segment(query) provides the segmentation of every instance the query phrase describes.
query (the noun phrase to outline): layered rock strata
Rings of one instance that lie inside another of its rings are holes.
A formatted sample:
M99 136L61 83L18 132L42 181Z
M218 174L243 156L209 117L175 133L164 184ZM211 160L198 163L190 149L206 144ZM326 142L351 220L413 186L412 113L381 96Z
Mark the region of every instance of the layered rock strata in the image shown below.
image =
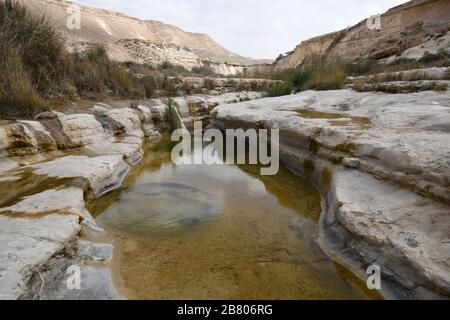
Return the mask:
M372 265L378 265L382 272L382 287L384 295L389 298L413 299L450 297L450 98L449 92L426 92L411 94L358 93L351 90L321 92L309 91L280 98L270 98L218 107L212 112L213 124L219 128L264 128L280 130L280 149L282 162L295 172L304 176L318 187L323 196L323 211L320 224L320 244L328 254L363 278L367 278L366 269Z
M85 113L67 114L59 112L48 112L40 115L34 121L0 121L0 243L0 299L122 299L113 286L108 266L112 256L112 245L108 236L96 223L86 207L86 201L96 198L120 186L131 167L143 157L143 145L146 138L157 139L160 133L171 129L168 108L161 100L134 101L131 107L113 108L105 104L98 104L88 109ZM237 102L261 97L260 93L243 92L221 96L198 96L177 98L175 106L183 118L177 120L189 123L196 117L207 115L212 108L223 103ZM82 281L80 290L71 290L73 272L80 272Z

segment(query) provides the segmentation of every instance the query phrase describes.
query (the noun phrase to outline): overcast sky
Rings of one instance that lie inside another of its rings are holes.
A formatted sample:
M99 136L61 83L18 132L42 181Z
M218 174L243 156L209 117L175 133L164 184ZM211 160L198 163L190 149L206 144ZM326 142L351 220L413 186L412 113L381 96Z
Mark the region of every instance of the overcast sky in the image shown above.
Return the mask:
M187 31L203 33L207 33L223 46L231 51L248 57L261 58L275 58L281 53L291 50L303 40L325 33L336 31L356 23L372 15L384 12L391 7L406 2L406 0L72 0L78 3L122 12L141 19L156 20L175 25Z

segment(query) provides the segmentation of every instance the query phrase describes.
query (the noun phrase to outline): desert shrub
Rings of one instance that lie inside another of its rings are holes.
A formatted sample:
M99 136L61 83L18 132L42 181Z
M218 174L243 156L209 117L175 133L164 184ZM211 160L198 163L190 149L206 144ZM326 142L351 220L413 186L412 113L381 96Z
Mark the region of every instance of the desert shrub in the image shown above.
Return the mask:
M289 82L283 82L279 83L274 83L268 86L267 90L266 91L266 96L271 97L275 97L279 96L290 95L293 91L293 87L291 83Z
M357 63L344 63L343 66L344 72L345 72L347 76L358 76L371 74L376 73L380 70L380 66L377 61L370 59L364 59Z
M2 58L0 61L0 113L8 115L34 115L35 113L48 108L48 104L39 94L32 84L32 82L29 75L24 68L20 53L13 45L9 45L4 42L0 42L0 55Z
M449 88L447 83L442 83L436 82L431 84L430 90L437 91L445 91L449 89Z
M204 80L204 88L208 89L209 90L214 90L217 86L216 82L213 80L215 79L207 78L205 79Z
M241 80L238 85L237 90L238 91L242 92L243 91L248 91L250 88L250 84L246 81Z
M327 62L326 60L314 57L312 57L296 68L292 68L277 70L261 75L252 75L264 78L283 81L286 84L274 84L268 87L268 96L276 96L304 90L312 89L319 90L324 90L339 89L343 87L346 75L343 65L337 62Z
M352 89L358 92L363 92L367 91L368 86L366 82L359 80L353 84Z
M178 82L180 82L181 81L177 78L174 79L164 78L162 82L161 90L165 91L165 95L171 97L178 96L179 92L178 88L176 84Z
M228 81L227 79L226 85L227 87L232 89L233 90L237 90L238 86L238 82L237 81L233 79L229 79Z
M269 78L275 80L279 80L291 83L293 87L298 88L300 87L310 79L311 73L310 75L310 70L306 68L289 68L287 69L279 70L272 72L269 76Z
M167 76L186 76L190 74L190 73L187 69L180 65L176 65L166 61L159 66L158 70L163 74Z
M156 97L156 90L160 89L159 80L155 77L150 75L140 78L139 80L144 90L145 96L147 98L152 98Z
M123 66L127 68L128 71L134 75L141 76L154 76L157 74L157 70L152 66L147 64L142 64L129 61L123 63Z
M446 75L445 73L445 78L446 80L450 80L450 70L447 70Z
M181 89L185 96L186 95L190 95L194 92L193 87L189 80L184 80L182 84L182 85Z
M35 89L42 92L50 89L64 77L67 64L70 63L70 58L65 51L63 42L56 30L50 24L46 17L37 18L33 15L22 5L15 1L10 0L6 0L0 3L0 42L9 42L17 51L24 69L28 74L30 80Z
M149 91L148 84L146 88L138 78L133 75L123 64L110 60L104 47L100 45L96 45L82 53L73 54L73 63L71 69L70 76L81 95L88 96L103 96L108 91L114 96L126 98L140 98L145 97L146 91Z
M433 54L427 51L419 61L419 63L426 65L440 66L443 65L449 65L450 59L450 55L449 53L444 51L440 51L439 53Z
M210 67L206 66L203 66L199 67L194 67L191 71L192 74L198 76L208 76L213 77L211 76L216 76L215 72Z
M303 68L304 72L308 75L309 79L301 87L302 90L306 89L325 90L341 89L344 84L346 76L344 71L341 65L335 62L326 61L323 59L315 60L306 64Z
M137 84L138 82L125 68L116 62L111 61L107 64L108 76L107 83L116 95L123 97L128 97L132 98L139 95L140 88Z
M250 90L254 91L258 91L260 88L260 86L259 86L257 81L251 81L250 86Z
M43 97L73 98L79 96L97 99L109 96L124 98L140 98L154 96L155 91L162 87L162 81L157 81L146 76L157 73L152 67L133 63L121 63L110 60L104 47L100 45L95 45L81 53L70 54L65 51L63 42L56 30L52 27L46 18L34 16L22 5L18 2L10 0L0 1L0 48L1 52L0 69L0 96L1 112L28 115L47 108L49 104ZM169 90L172 94L175 90Z

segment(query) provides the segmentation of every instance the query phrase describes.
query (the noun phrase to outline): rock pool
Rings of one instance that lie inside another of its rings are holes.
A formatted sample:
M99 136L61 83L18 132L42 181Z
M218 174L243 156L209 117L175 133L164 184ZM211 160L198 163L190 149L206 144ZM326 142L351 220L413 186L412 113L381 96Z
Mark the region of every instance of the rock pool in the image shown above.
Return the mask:
M366 289L363 283L346 270L336 264L322 252L317 242L320 207L320 195L312 186L282 167L277 176L260 176L257 166L205 165L173 165L170 157L171 141L165 136L160 142L146 144L146 156L130 173L122 187L104 196L94 203L90 209L96 216L97 221L113 237L115 249L112 266L115 285L126 298L145 299L368 299L378 298Z

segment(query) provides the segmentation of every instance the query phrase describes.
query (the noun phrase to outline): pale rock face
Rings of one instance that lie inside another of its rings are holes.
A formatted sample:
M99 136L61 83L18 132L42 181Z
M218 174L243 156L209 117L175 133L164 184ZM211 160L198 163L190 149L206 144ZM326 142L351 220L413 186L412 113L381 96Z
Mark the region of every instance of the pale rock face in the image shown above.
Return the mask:
M66 245L75 239L80 229L79 217L74 215L69 216L61 215L53 215L37 219L8 218L0 215L0 237L1 241L0 246L0 262L1 266L0 277L0 300L17 299L26 292L26 288L27 282L34 271L33 268L38 268L42 266L54 255L64 249Z
M0 210L0 300L9 299L16 299L27 292L27 283L35 269L45 264L52 256L70 246L71 242L75 240L80 229L80 221L87 214L84 207L83 190L76 188L49 190L26 198L14 205Z
M57 210L68 209L66 210L74 209L72 214L80 216L80 218L84 218L83 214L85 202L83 196L83 190L76 188L65 188L67 189L55 190L48 190L32 196L25 197L23 200L16 204L6 208L0 209L0 212L10 211L14 212L23 213L25 212L29 215L38 215L39 213ZM65 204L62 208L61 204Z
M446 92L424 92L413 94L358 93L350 90L321 92L308 91L294 95L220 106L212 111L213 123L218 128L257 128L280 129L280 145L281 159L289 168L305 176L319 188L325 199L321 223L321 244L324 250L363 277L368 266L374 263L380 266L386 280L385 295L399 298L450 297L450 233L450 174L450 133L447 129L450 122L450 95Z
M82 177L88 180L92 189L97 197L106 193L120 185L129 170L129 165L123 159L122 155L110 155L106 156L91 157L81 156L69 156L63 157L47 162L36 164L32 166L35 174L40 174L58 178L73 178Z
M207 67L208 65L214 72L214 73L226 76L230 76L242 74L247 70L247 67L239 65L233 65L225 63L207 63Z
M381 182L375 179L353 171L344 171L336 174L333 178L333 183L332 187L335 191L336 200L340 205L336 212L329 214L335 214L337 220L345 229L349 230L358 237L379 248L381 255L380 260L386 260L390 258L397 264L403 266L408 265L417 270L428 282L433 283L435 287L441 288L450 293L450 246L448 245L450 225L449 212L449 206L442 204L438 204L434 201L420 196L408 190L402 189L394 185ZM406 287L411 280L411 275L396 272L396 276L403 281ZM389 246L402 255L390 257Z
M383 61L391 62L400 58L419 59L423 57L426 52L435 53L442 51L450 52L450 35L449 31L450 11L450 2L446 0L413 0L389 10L381 16L381 30L368 27L367 19L349 28L310 39L304 41L293 50L275 61L272 65L261 65L249 69L263 71L295 67L301 64L309 57L316 56L353 62L366 58Z
M100 122L96 119L94 115L90 114L76 114L66 115L64 114L57 117L62 127L62 131L64 131L71 139L73 141L78 144L85 145L92 144L100 140L106 139L108 135L102 126Z
M400 57L401 58L413 59L417 60L423 57L427 53L435 54L441 51L450 52L450 32L448 32L441 37L436 38L435 36L430 38L422 44L408 49L404 51ZM396 56L391 58L390 62L397 60Z
M168 107L159 100L150 100L136 104L135 108L115 108L99 103L88 111L94 114L72 114L54 113L43 115L35 121L5 122L0 123L0 182L12 184L21 179L25 173L31 174L31 180L40 176L73 179L73 185L79 186L79 178L88 183L88 191L83 182L80 187L67 187L65 183L52 189L31 195L19 186L11 189L6 202L18 200L12 205L0 209L0 299L122 299L115 289L107 266L112 254L112 244L100 242L106 238L103 230L96 225L94 219L85 207L84 196L92 189L94 197L98 197L120 186L131 167L143 157L144 135L157 139L160 135L158 130L170 129ZM259 95L252 93L240 93L212 98L208 96L183 98L187 101L201 103L197 111L208 113L210 104L209 99L213 99L215 105L235 100L254 98ZM82 290L67 290L65 267L79 264L83 279Z
M4 173L5 172L10 171L18 167L18 163L10 159L9 159L3 158L5 159L0 159L0 174Z
M157 66L167 62L182 66L190 70L195 67L209 66L215 70L226 75L239 73L245 66L260 62L267 62L271 60L255 60L240 56L222 47L207 35L187 32L177 27L156 21L142 20L112 11L77 5L81 13L81 29L69 29L66 25L68 15L67 10L73 7L74 3L64 0L19 0L34 13L48 17L57 30L62 30L68 51L84 51L93 44L102 43L107 48L108 54L112 59L120 61L131 61L139 63L145 63Z
M359 81L368 82L385 82L390 77L398 81L411 81L424 79L429 80L445 80L450 71L450 67L433 67L435 68L417 69L407 70L399 72L385 73L375 74L377 75L354 77L348 77L346 82L354 83Z

